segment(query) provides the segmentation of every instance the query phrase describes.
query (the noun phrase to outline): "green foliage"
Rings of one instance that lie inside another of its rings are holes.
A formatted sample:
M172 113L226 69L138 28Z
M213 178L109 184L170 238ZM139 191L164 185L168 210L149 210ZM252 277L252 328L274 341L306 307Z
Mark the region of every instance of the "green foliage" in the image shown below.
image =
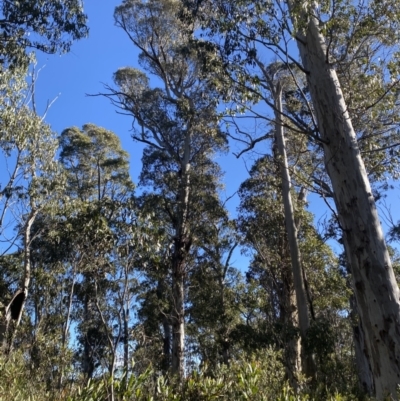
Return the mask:
M69 51L73 40L80 39L87 36L88 30L86 23L87 19L82 8L82 2L78 0L20 0L16 1L1 1L0 6L2 18L0 25L0 63L4 65L9 63L12 67L27 66L29 59L25 51L28 48L35 48L47 53L64 52Z
M236 102L229 114L249 110L261 99L271 107L271 82L277 78L285 80L284 107L288 158L295 186L314 185L323 173L320 151L312 140L318 139L310 98L301 69L292 59L287 65L261 63L257 51L262 48L280 50L291 41L285 3L241 0L213 1L207 11L207 1L187 1L185 10L177 0L124 0L115 10L115 20L138 49L141 69L122 67L113 76L116 87L105 96L136 121L133 138L145 144L140 197L135 198L129 172L128 156L114 133L92 124L65 129L59 138L60 164L54 158L57 142L49 127L31 110L23 66L26 61L25 47L34 47L47 52L68 51L72 40L87 35L86 20L78 0L35 1L1 1L4 21L0 23L0 111L0 144L5 160L18 160L0 188L0 215L13 204L17 237L28 211L39 210L32 232L32 279L22 326L15 343L25 354L13 353L8 361L0 359L0 401L14 399L88 401L112 399L122 400L278 400L283 401L328 400L351 400L357 397L347 285L334 254L317 232L298 189L292 189L295 215L312 319L304 344L318 367L317 383L308 383L299 378L295 392L285 382L292 377L291 348L299 336L277 158L269 155L257 160L239 191L241 202L237 222L230 221L220 197L222 171L213 156L227 147L216 106L220 99ZM395 126L399 124L397 75L399 54L391 53L387 64L376 59L382 50L367 38L374 31L384 46L397 24L387 19L398 15L371 1L371 13L363 6L358 9L349 1L338 1L334 11L327 0L318 9L322 31L331 41L326 55L338 71L370 176L377 181L399 174ZM185 324L186 377L181 382L169 375L177 299L173 282L179 274L183 284L181 317ZM23 269L22 251L0 258L0 290L5 305ZM240 241L251 260L245 281L230 259ZM223 33L222 44L208 41L194 31L200 25L207 26L213 37ZM262 126L263 137L270 138L270 115L260 116ZM187 14L197 8L197 22ZM251 146L258 142L246 131ZM307 19L293 24L301 30ZM397 238L400 230L395 226L391 235Z
M35 371L31 375L21 355L16 353L11 360L0 359L0 374L2 378L0 385L0 401L18 401L22 400L37 401L104 401L109 399L112 385L115 401L211 401L215 400L262 401L349 401L357 399L356 395L347 394L311 392L306 388L298 392L290 388L285 380L284 368L281 362L281 354L267 348L264 352L247 360L243 359L233 362L230 367L220 366L212 372L206 370L194 371L179 384L173 379L162 376L158 376L150 368L139 374L124 375L113 380L106 376L90 380L84 387L73 383L63 390L46 391L45 386Z
M44 382L42 382L40 375L31 376L29 372L29 367L27 366L23 356L21 353L15 353L9 358L5 358L4 356L0 356L0 401L49 401L53 399L46 390L46 386Z

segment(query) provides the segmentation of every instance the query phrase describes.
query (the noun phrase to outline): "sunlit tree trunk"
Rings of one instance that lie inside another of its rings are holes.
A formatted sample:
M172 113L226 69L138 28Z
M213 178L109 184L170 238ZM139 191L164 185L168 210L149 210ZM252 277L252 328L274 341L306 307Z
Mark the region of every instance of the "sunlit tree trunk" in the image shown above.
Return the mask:
M182 269L177 265L177 271L173 275L173 281L172 324L172 354L171 363L172 373L180 378L184 378L184 340L185 336L184 317L184 282L183 275L178 272Z
M301 257L298 240L297 230L291 193L291 181L286 151L283 122L282 121L282 87L280 81L276 85L274 92L276 110L275 111L275 131L276 145L281 176L281 184L285 218L285 224L288 238L292 269L294 286L298 315L298 323L302 340L301 349L301 363L303 373L308 377L315 377L315 365L311 354L307 353L304 343L310 324L306 289L303 275Z
M186 134L184 155L182 163L181 180L181 192L179 198L180 203L179 208L178 221L174 243L174 250L172 260L172 288L173 292L172 311L172 372L181 379L184 377L184 356L185 324L184 295L185 293L184 282L186 270L186 258L191 246L191 242L187 225L187 218L189 203L190 181L190 163L189 165L191 135L188 131Z
M399 291L395 278L365 167L361 156L356 137L336 72L333 66L329 64L325 40L320 31L317 19L313 17L304 9L298 14L296 8L308 5L289 1L293 20L296 26L296 20L307 21L306 30L297 32L296 38L317 118L318 126L323 144L325 165L332 184L335 204L343 234L347 259L350 264L354 290L360 317L365 336L365 352L370 362L373 376L376 397L381 400L389 393L395 398L397 386L400 382L400 314Z
M32 209L28 216L25 224L23 229L24 257L24 277L22 283L22 287L20 295L21 303L19 307L19 312L11 333L8 332L10 325L9 326L10 320L8 320L5 332L6 332L6 336L9 336L8 353L11 353L13 349L13 343L17 333L18 328L20 324L25 307L30 285L31 277L31 232L32 226L35 220L38 213L37 209L32 208Z

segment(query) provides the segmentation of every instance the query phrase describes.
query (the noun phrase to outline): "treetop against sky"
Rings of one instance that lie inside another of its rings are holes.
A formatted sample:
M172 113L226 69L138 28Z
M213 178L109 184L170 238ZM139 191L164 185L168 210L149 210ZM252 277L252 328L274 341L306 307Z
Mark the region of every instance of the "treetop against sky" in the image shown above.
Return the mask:
M36 86L36 101L39 114L45 110L47 104L56 98L46 116L46 120L56 132L60 133L66 128L72 126L82 127L85 123L92 123L110 130L120 136L123 148L129 152L132 178L136 182L141 169L141 158L143 145L131 140L132 117L119 115L108 100L102 97L91 97L87 94L96 94L103 91L103 84L112 84L112 74L121 67L130 66L138 68L138 52L122 30L114 25L113 15L115 7L122 3L118 0L110 0L99 5L95 0L86 0L84 6L88 17L89 37L74 43L70 52L61 56L38 53L36 70L40 70ZM256 152L246 155L238 160L232 153L241 149L240 144L231 142L228 155L218 155L217 159L225 172L225 176L226 198L234 194L241 182L248 177L248 171L256 158L268 151L269 145L263 141L256 148ZM309 194L309 210L316 214L316 220L322 219L330 213L320 195ZM394 183L394 190L388 190L385 205L389 207L395 222L400 219L400 211L396 206L400 200L397 183ZM227 205L234 217L239 198L235 196ZM276 54L262 54L263 61L268 62L276 61ZM380 203L381 218L385 226L387 211ZM250 130L254 129L254 122L250 119L242 125ZM294 58L298 59L296 46L291 46Z

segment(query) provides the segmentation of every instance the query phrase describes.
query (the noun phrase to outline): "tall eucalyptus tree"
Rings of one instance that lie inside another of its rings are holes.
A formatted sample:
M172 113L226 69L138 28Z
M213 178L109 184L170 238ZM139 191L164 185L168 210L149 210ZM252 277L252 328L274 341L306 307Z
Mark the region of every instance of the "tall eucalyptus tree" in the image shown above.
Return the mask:
M228 58L226 65L245 64L253 66L263 50L269 50L285 63L295 62L304 73L308 83L308 91L312 105L311 112L317 128L309 132L309 137L317 140L323 150L326 170L332 184L333 196L343 236L348 263L352 272L353 285L361 321L365 331L366 346L364 351L370 363L373 379L371 390L381 400L389 393L394 397L400 378L400 311L399 292L378 215L365 161L372 161L368 154L371 150L386 156L397 151L399 144L395 134L398 126L398 117L384 110L378 118L373 117L374 123L386 121L387 130L380 129L378 138L390 138L388 143L382 147L369 141L375 133L365 131L365 143L371 142L369 152L363 153L362 144L357 139L357 124L379 109L379 105L388 101L392 108L398 105L398 89L399 83L398 56L399 42L398 38L399 4L395 1L327 2L317 3L292 0L284 2L267 1L213 2L189 0L185 3L197 20L211 31L211 38L222 37L221 53ZM361 74L352 75L351 69L346 69L346 64L361 67ZM302 62L298 62L291 41L295 38ZM352 85L344 85L340 73L347 73L347 82L352 81ZM360 107L349 107L355 98ZM375 71L379 71L378 80L373 84Z
M241 184L239 194L241 202L239 207L238 226L243 238L243 245L251 257L249 270L246 275L249 284L253 283L264 292L266 298L263 313L265 322L263 335L266 341L283 348L286 370L292 385L297 386L300 369L304 354L312 355L315 360L318 381L326 380L323 373L323 361L330 357L317 351L317 344L313 344L312 334L324 320L337 321L348 306L346 284L336 267L337 261L332 251L323 241L316 231L312 223L312 216L306 210L301 196L292 187L291 191L295 220L302 223L297 226L297 245L302 256L301 274L306 280L305 302L309 309L310 321L306 336L302 338L301 328L299 324L297 306L296 287L294 282L290 242L286 221L286 209L282 200L283 194L280 173L280 163L270 154L257 160L250 170L250 177ZM329 339L329 332L320 333ZM301 344L305 349L301 353L300 338ZM333 340L339 344L339 339Z
M37 216L42 210L57 201L56 197L62 183L59 167L55 159L57 147L57 140L50 128L31 108L29 102L32 94L26 80L25 69L21 68L8 69L0 68L0 118L2 122L0 133L0 148L2 171L0 186L0 237L3 245L0 254L5 255L16 250L17 245L23 258L23 270L21 274L20 285L19 306L17 312L12 313L15 322L14 329L18 327L21 320L30 285L31 275L31 255L32 227ZM5 318L9 320L10 307L6 309Z
M119 305L107 305L106 301L115 298L114 293L129 295L118 283L125 280L125 286L132 278L131 252L123 252L125 258L120 257L119 248L133 247L132 233L128 226L134 215L133 196L134 186L129 173L128 155L121 147L119 138L112 132L92 124L85 124L81 130L74 126L64 130L60 137L60 161L66 172L65 196L62 209L58 212L61 219L58 223L64 236L68 236L64 229L69 229L69 237L63 239L69 243L67 254L64 261L76 270L75 274L82 279L76 281L70 296L77 300L82 307L78 314L79 339L83 349L81 361L84 373L89 378L93 375L95 368L108 353L112 355L109 369L112 376L115 367L116 355L116 345L122 337L123 323L119 318L126 312L125 297ZM104 319L106 315L120 323L120 333L113 337L109 319ZM120 307L119 316L111 316L110 309ZM121 281L113 282L109 277L119 277ZM130 340L125 336L125 342Z
M150 84L150 80L142 71L128 67L119 69L113 76L118 89L109 88L108 97L126 113L132 116L139 127L134 130L133 138L148 145L144 155L146 162L154 165L149 172L143 171L142 178L153 174L151 179L157 191L163 191L168 199L165 206L170 222L172 285L173 302L172 311L172 371L182 377L184 368L184 315L186 264L187 257L194 242L194 225L201 221L193 219L194 208L198 207L195 202L195 177L200 177L204 173L211 177L210 185L214 186L215 180L208 170L211 162L210 158L214 152L221 150L225 144L225 139L219 128L219 123L216 111L217 98L213 83L213 76L204 73L203 66L207 61L207 51L195 52L191 47L193 27L178 19L180 4L176 0L158 1L125 0L114 12L116 24L124 30L134 45L140 52L139 61L144 70L152 75L160 86L153 88ZM167 185L168 191L163 189Z

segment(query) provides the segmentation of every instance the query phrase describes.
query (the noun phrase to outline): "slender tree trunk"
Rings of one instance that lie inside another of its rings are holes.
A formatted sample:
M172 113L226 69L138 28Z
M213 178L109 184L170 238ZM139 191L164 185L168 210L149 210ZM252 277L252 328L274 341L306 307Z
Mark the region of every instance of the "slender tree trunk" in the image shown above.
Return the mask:
M218 282L220 295L220 311L222 312L220 318L220 327L221 325L220 334L220 342L222 349L222 360L225 365L229 367L230 361L230 347L231 349L230 342L228 336L227 311L225 296L225 276L228 266L224 266L224 275L220 274L218 278Z
M388 394L397 399L396 392L397 386L400 382L400 314L399 291L384 238L371 188L358 145L356 135L350 119L336 72L327 59L325 40L320 31L316 18L304 11L299 17L303 21L308 21L305 32L298 32L296 36L302 62L306 71L311 96L315 110L320 134L323 142L325 165L332 184L339 221L343 231L347 259L350 263L354 290L361 321L365 336L365 354L369 359L374 381L376 397L381 400ZM297 21L293 11L297 2L289 1L292 13L292 20Z
M107 339L109 346L109 350L111 353L111 359L108 364L108 368L110 376L110 396L109 394L110 401L115 401L115 388L114 390L115 382L115 373L117 353L117 347L120 342L123 328L123 323L120 314L118 327L119 325L118 335L114 338L113 334L109 327L102 311L98 302L97 287L97 282L95 285L96 293L95 297L96 297L95 305L98 313L99 313L104 329L106 333Z
M301 338L302 339L301 350L302 371L308 377L314 378L315 374L315 365L311 354L306 351L304 343L310 324L306 289L302 269L301 256L298 241L296 223L294 213L294 209L290 191L291 187L291 182L287 158L282 117L282 88L280 82L278 82L274 93L276 107L275 114L275 135L278 153L282 185L282 194L285 216L285 224L288 238L293 276L293 280L298 313L298 320Z
M129 306L127 306L122 308L123 318L123 340L124 354L123 361L124 367L124 372L127 374L129 366Z
M282 269L282 280L283 284L281 300L281 314L284 327L292 328L290 327L298 328L299 326L297 302L293 284L293 275L291 267L285 265ZM297 336L291 336L284 347L285 366L290 385L294 388L297 388L298 384L298 374L301 370L301 339Z
M184 341L185 337L184 316L184 278L182 272L182 261L177 260L173 275L173 284L172 325L172 359L171 363L172 373L182 379L184 376Z
M131 302L130 293L129 270L128 264L126 265L124 271L124 289L122 294L121 303L122 316L123 332L123 343L124 355L123 357L124 371L126 375L126 383L128 383L127 377L128 373L129 365L129 322Z
M165 315L162 320L163 329L164 333L163 342L163 359L161 363L161 368L163 373L166 374L169 369L171 362L171 329L169 319Z
M15 325L14 333L15 333L20 323L25 305L28 293L31 277L31 250L30 246L31 240L31 229L37 215L38 210L32 209L24 228L24 276L22 289L23 289L25 296L21 307L20 312Z
M75 284L75 269L74 267L71 289L69 295L67 315L66 317L66 321L64 322L64 326L62 330L62 351L63 355L66 350L66 342L68 337L70 320L71 314L72 313L73 299ZM61 389L64 376L65 364L64 360L61 363L60 373L59 377L58 388Z
M31 229L39 210L32 208L24 227L24 276L22 286L22 291L23 295L21 304L18 316L15 322L12 333L9 337L10 343L9 341L7 353L11 353L13 349L13 343L17 333L18 328L20 324L25 307L26 301L28 295L31 278ZM10 321L9 320L6 329L6 336L8 336L9 325Z
M94 365L92 355L92 348L90 344L87 331L85 334L84 345L83 355L82 370L85 376L87 381L92 378L94 370ZM92 314L89 297L88 295L85 295L84 302L84 321L90 321Z
M172 373L178 376L182 380L184 376L184 346L185 334L184 319L185 315L184 304L184 281L186 272L185 267L186 258L191 246L191 242L187 219L189 206L190 180L190 147L191 135L189 126L186 135L184 145L184 155L181 164L181 188L179 196L179 204L178 221L174 243L174 251L172 261L172 288L173 292L172 317Z
M165 375L169 370L171 366L171 351L172 337L170 320L170 316L168 316L166 311L161 310L161 318L163 330L163 355L162 359L160 363L162 373ZM165 278L163 277L158 280L156 295L157 294L158 302L163 302L167 297L165 285Z

